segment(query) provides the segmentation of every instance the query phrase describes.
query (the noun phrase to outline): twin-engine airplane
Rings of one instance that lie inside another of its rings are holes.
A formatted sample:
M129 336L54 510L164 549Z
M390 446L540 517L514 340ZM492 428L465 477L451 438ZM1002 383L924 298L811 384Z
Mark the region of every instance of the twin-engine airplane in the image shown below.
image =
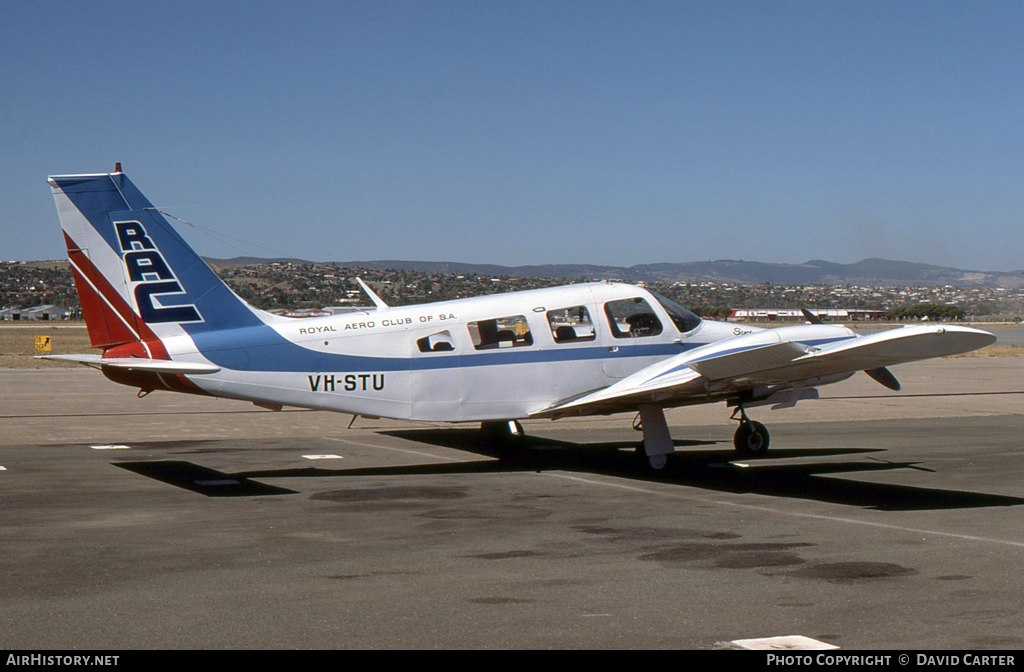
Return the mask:
M886 366L971 351L996 341L990 333L959 326L914 326L861 336L846 328L815 323L767 330L704 320L670 300L637 286L605 282L581 284L411 306L389 307L363 283L377 310L305 319L284 318L254 308L231 291L177 233L118 167L115 173L49 177L92 346L103 355L47 355L99 368L110 380L148 391L167 390L246 400L270 409L291 406L408 420L482 423L483 429L522 433L518 420L639 411L643 434L642 448L652 467L661 468L674 450L663 408L725 400L740 423L733 442L738 450L755 454L768 448L769 435L763 424L749 419L745 409L764 404L784 407L818 396L816 386L842 381L861 370L892 390L900 386Z

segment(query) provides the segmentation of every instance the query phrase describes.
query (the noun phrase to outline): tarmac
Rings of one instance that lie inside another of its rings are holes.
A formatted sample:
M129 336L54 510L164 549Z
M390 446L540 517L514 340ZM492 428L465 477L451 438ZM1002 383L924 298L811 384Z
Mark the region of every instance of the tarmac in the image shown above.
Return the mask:
M519 447L494 444L474 428L364 419L307 410L269 411L241 402L156 392L144 398L88 369L0 370L0 648L7 649L568 649L731 649L742 639L799 635L846 650L1019 649L1024 643L1024 358L958 358L895 366L904 390L893 393L860 374L791 409L749 411L771 430L771 449L764 459L744 459L732 450L733 423L724 404L670 410L667 415L677 449L662 472L652 473L631 451L639 437L629 415L525 423L527 437Z

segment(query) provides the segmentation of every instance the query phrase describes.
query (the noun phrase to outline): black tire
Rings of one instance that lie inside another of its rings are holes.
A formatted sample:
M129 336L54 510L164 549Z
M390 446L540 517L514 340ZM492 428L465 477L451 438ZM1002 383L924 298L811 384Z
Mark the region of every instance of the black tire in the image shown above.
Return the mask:
M481 432L492 443L499 446L512 446L517 444L522 440L525 435L521 424L517 421L485 421L481 423ZM515 430L509 425L514 422Z
M647 455L644 441L640 441L636 446L633 453L636 464L645 471L653 473L662 473L667 463L667 456L663 455L659 455L651 456Z
M754 421L741 423L734 436L734 445L737 451L744 454L751 455L762 455L768 450L770 441L770 436L765 426L761 423Z

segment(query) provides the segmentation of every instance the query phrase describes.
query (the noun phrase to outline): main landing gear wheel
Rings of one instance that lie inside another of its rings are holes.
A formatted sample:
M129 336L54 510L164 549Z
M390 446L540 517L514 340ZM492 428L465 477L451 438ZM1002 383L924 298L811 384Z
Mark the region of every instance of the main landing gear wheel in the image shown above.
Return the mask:
M517 421L514 420L510 421L485 421L481 423L481 431L493 442L500 445L511 445L522 439L524 435L524 431L522 425Z
M731 418L739 421L739 426L734 436L734 446L738 452L749 455L762 455L768 450L770 439L768 431L762 423L750 420L742 406L738 405Z
M765 426L759 422L746 420L741 422L734 436L734 445L737 451L745 454L754 455L763 455L768 449L770 441L770 436Z
M638 410L638 421L634 419L634 429L638 429L643 432L643 439L637 447L636 452L637 457L644 457L648 467L656 472L661 470L667 465L667 455L674 452L674 447L662 407L651 404L640 404Z
M637 461L643 468L650 469L654 471L660 471L667 465L667 454L660 454L648 455L646 452L645 442L641 441L637 445L634 451Z

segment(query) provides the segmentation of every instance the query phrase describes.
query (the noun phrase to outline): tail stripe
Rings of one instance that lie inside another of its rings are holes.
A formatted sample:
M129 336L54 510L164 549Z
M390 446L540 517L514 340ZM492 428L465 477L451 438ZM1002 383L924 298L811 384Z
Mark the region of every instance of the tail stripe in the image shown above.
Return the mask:
M123 304L122 299L92 264L83 250L79 248L69 236L65 234L68 252L68 257L73 269L83 311L88 327L92 347L109 347L142 339L133 312L126 305L116 306L115 302Z
M131 343L141 343L149 358L170 358L163 347L157 347L155 356L149 343L159 343L159 339L145 323L138 320L130 307L70 237L65 233L69 259L76 278L76 283L86 320L92 346L105 349Z
M95 265L129 308L126 313L117 302L112 305L126 321L147 327L162 338L186 333L193 335L240 327L261 326L275 319L249 306L228 288L122 172L108 175L54 176L50 178L64 230L92 252ZM135 328L144 339L147 335L139 328Z

